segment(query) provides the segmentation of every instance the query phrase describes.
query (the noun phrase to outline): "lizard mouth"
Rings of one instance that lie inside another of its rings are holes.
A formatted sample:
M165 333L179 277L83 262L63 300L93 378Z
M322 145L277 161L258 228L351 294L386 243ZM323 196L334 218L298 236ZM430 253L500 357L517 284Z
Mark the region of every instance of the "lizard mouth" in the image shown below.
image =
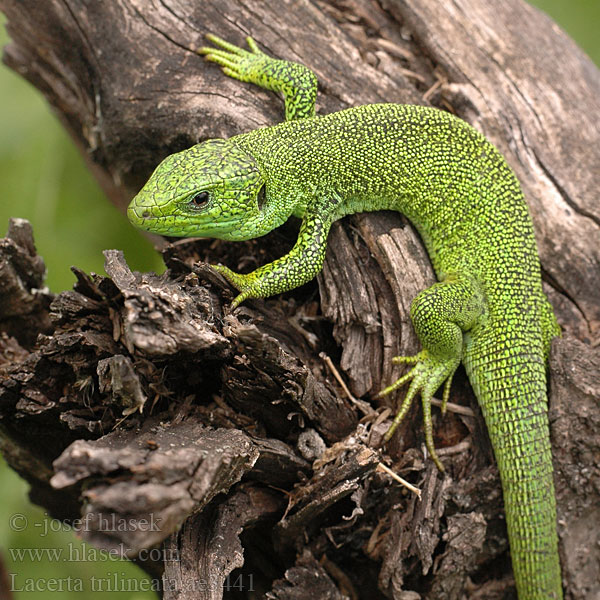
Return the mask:
M157 215L150 206L137 205L132 202L127 209L127 217L132 224L139 229L163 235L176 236L181 234L178 234L177 220L174 216Z
M139 229L161 235L172 237L202 237L222 239L229 239L231 232L237 230L239 224L235 221L214 221L210 224L196 222L188 217L155 214L151 207L132 204L127 208L127 214L129 221Z

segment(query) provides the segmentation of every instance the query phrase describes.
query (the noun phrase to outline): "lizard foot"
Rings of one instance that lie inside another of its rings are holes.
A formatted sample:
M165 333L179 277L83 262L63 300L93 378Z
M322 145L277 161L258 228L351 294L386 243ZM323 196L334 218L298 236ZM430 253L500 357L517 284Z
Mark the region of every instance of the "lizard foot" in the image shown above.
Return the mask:
M263 297L259 290L258 282L252 273L248 274L241 274L235 272L223 265L210 265L211 269L223 275L227 281L241 293L233 300L231 305L232 309L236 308L244 301L249 298Z
M231 77L245 82L258 83L258 79L264 71L265 63L275 61L259 49L256 43L250 36L245 39L251 51L246 50L228 42L213 34L207 34L207 39L218 47L202 47L197 50L197 53L205 55L206 59L221 65L225 74Z
M269 285L264 276L264 272L268 270L269 265L245 274L241 273L237 273L224 265L210 265L210 268L223 276L237 290L242 293L234 298L230 308L236 308L245 300L249 298L265 298L273 294L269 289Z
M397 413L391 426L384 436L384 442L388 442L392 437L408 411L411 403L417 394L421 393L425 437L426 445L432 459L440 471L444 470L435 450L433 439L431 416L431 400L434 393L443 382L444 387L441 411L443 416L445 412L449 396L451 382L455 371L458 365L458 361L452 360L442 360L432 357L425 349L413 356L399 356L392 359L395 364L414 364L415 366L406 374L380 392L376 397L382 397L391 393L409 381L411 382L406 395Z

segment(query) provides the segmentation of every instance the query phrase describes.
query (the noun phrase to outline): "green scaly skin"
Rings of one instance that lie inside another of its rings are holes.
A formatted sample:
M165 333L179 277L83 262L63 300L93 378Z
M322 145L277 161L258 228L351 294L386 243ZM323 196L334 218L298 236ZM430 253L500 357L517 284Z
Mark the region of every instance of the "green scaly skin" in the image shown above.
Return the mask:
M248 37L249 52L212 36L208 37L219 48L202 48L199 52L222 66L225 74L284 94L287 122L226 139L210 140L166 158L131 203L127 215L136 226L158 234L244 240L263 236L295 214L303 220L296 245L287 255L248 274L238 274L223 266L215 266L240 292L233 304L290 290L314 278L322 267L331 222L351 213L391 209L404 213L417 229L426 246L439 282L417 295L410 314L423 349L415 357L398 357L395 361L415 364L409 373L381 392L383 396L409 381L409 389L386 439L390 438L415 396L421 395L427 448L441 469L432 441L431 400L434 392L444 383L444 402L448 397L450 380L462 359L485 418L501 476L515 579L520 600L562 599L546 390L546 361L551 338L561 333L541 286L540 268L531 220L517 179L497 150L477 130L450 114L429 107L391 104L366 105L315 118L316 76L304 66L267 57Z

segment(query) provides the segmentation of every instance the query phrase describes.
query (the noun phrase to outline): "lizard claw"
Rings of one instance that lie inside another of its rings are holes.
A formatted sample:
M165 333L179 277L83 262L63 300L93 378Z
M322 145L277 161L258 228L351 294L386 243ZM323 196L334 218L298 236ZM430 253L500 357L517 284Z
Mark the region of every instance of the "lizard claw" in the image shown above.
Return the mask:
M426 446L434 462L440 471L444 471L444 468L436 453L433 438L431 416L431 401L433 394L440 385L445 381L442 406L441 410L444 415L449 395L451 381L459 362L452 360L442 360L431 357L425 349L413 356L400 356L393 359L394 364L405 363L416 365L408 373L401 377L391 385L382 390L376 397L383 397L391 393L410 380L410 385L392 424L384 436L384 442L388 442L393 436L396 430L406 415L415 396L420 393L422 401L424 430Z

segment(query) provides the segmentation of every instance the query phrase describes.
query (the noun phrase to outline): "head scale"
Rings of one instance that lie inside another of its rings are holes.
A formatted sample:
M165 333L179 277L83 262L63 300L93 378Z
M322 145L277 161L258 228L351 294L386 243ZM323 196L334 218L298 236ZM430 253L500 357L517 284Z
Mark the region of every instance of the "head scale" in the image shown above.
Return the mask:
M230 240L250 239L267 233L283 221L273 222L272 211L268 210L265 182L253 157L247 152L236 146L231 140L212 139L167 157L158 166L148 181L131 202L128 209L128 216L131 222L139 228L159 234L177 237L209 237Z

